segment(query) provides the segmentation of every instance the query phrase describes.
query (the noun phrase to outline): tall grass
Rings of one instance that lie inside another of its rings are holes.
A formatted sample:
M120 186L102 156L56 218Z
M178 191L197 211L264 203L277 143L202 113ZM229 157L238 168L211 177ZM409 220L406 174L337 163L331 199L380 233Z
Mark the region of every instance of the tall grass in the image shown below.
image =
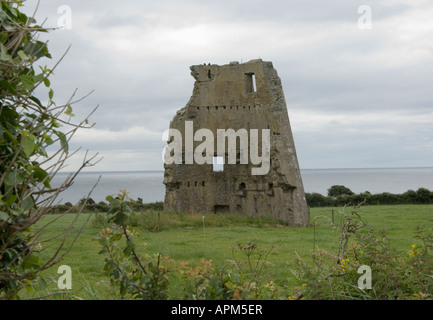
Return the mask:
M191 264L199 264L201 259L212 260L213 264L222 268L235 270L236 266L232 263L234 258L240 259L240 256L233 257L233 250L239 244L256 243L260 249L267 251L272 249L267 257L263 271L268 280L283 286L292 286L296 285L292 270L298 255L307 262L312 262L312 251L317 248L331 252L337 252L339 232L338 208L311 208L311 227L291 227L268 218L257 219L219 214L206 214L203 222L203 214L185 214L148 210L131 217L131 222L140 232L136 239L137 250L151 254L158 252L178 263L187 262ZM73 249L65 258L62 263L70 266L73 271L73 293L52 295L47 298L54 299L118 299L116 292L110 285L108 280L103 274L104 256L98 254L100 247L93 239L98 235L103 227L112 227L105 213L97 213L84 229ZM432 227L433 205L391 205L389 206L365 206L359 209L359 213L367 223L366 229L372 228L377 231L386 230L388 239L393 246L399 250L410 250L410 245L421 243L415 236L416 226ZM43 276L47 278L47 288L35 288L35 292L28 292L27 298L43 296L56 292L57 266L45 271ZM49 238L59 233L74 216L66 216L53 223L45 236ZM43 244L44 250L41 255L50 254L51 248ZM84 222L89 214L83 214L79 221ZM332 221L332 210L334 210L334 221Z
M137 228L144 230L155 232L165 231L173 229L188 229L192 230L196 229L215 228L219 228L235 226L244 226L261 228L262 227L285 227L287 224L272 219L268 217L254 218L237 216L226 214L209 214L175 213L162 211L146 210L147 211L136 213L130 217L128 223ZM96 228L106 227L110 225L110 216L105 213L96 213L91 225Z

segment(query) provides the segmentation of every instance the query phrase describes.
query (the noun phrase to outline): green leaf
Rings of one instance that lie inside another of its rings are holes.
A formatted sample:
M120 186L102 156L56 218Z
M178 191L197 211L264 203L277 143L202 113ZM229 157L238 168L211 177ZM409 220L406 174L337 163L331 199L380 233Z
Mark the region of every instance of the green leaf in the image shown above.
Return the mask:
M121 282L120 285L120 294L122 297L125 296L127 289L127 284L128 282L126 277L123 277Z
M118 199L111 196L107 196L106 199L109 203L111 208L110 212L115 212L120 206L121 205L121 201Z
M16 195L13 194L9 196L6 199L6 205L8 206L12 206L12 204L14 204L18 198Z
M27 157L30 157L35 149L36 145L34 142L33 138L35 138L31 135L28 135L24 137L22 143L22 149Z
M112 242L120 240L122 238L123 234L119 233L118 234L114 234L114 235L110 237L109 241Z
M115 261L114 261L110 259L111 260L106 261L106 262L103 269L105 271L109 271L115 268L116 264Z
M36 23L36 19L35 19L32 17L25 17L28 19L28 23L31 24L32 24ZM40 28L40 26L35 26L35 28ZM26 23L25 21L24 23Z
M24 50L23 50L26 55L31 57L35 60L37 60L43 57L51 58L51 56L48 51L48 49L45 43L40 41L35 41L37 42L31 42L24 44Z
M27 285L24 287L28 293L31 293L35 291L32 285L30 284L28 285Z
M120 274L118 270L116 269L114 269L112 273L112 274L115 279L119 279L120 278Z
M26 61L30 59L29 58L21 49L19 52L18 50L18 55L21 59Z
M32 96L30 97L29 98L29 99L36 103L38 106L44 109L46 108L44 107L39 99L33 96Z
M10 172L5 176L5 180L4 181L6 185L13 186L21 183L24 181L24 177L20 174L15 172Z
M61 147L65 153L68 153L68 142L65 135L61 132L59 132L57 133L60 140Z
M49 79L45 77L43 80L46 87L48 88L50 85L51 84Z
M43 182L45 187L50 188L51 188L50 184L50 180L52 180L48 177L48 173L46 171L39 167L35 167L34 170L33 176L40 182Z
M11 209L10 211L13 215L17 217L23 214L24 212L25 211L21 208L17 208L15 209Z
M19 78L21 82L22 86L22 88L26 91L32 90L35 87L36 83L34 77L30 75L20 75Z
M9 219L9 215L5 212L0 211L0 221L7 221Z
M43 74L41 72L40 74L34 75L33 78L35 83L43 82L45 78Z
M45 157L48 157L48 155L44 147L40 146L39 146L38 150L39 154Z
M76 116L72 113L72 107L69 105L68 105L65 112L64 113L69 116L72 117Z
M40 288L40 290L44 291L47 287L47 284L44 278L40 277L38 277L38 281Z
M52 118L51 120L51 124L54 128L58 128L61 127L61 126L55 118ZM58 132L54 132L58 135L59 136Z
M1 80L0 83L0 87L3 89L7 89L11 95L15 95L17 94L16 89L16 84L14 83L15 84L10 83L6 80Z
M21 202L21 208L26 211L27 211L33 208L34 206L34 201L31 196L27 197Z
M6 61L11 63L15 63L14 62L12 58L11 55L9 55L6 48L3 43L0 43L0 60L2 61Z
M0 22L3 22L8 20L9 19L7 13L0 9Z
M127 217L128 216L124 213L122 212L118 212L120 213L117 213L113 220L113 222L117 224L117 225L121 225L125 224Z
M5 132L7 136L14 145L17 145L18 143L18 142L14 136L14 135L10 133L7 129L3 127L4 128L2 128L4 132Z
M26 268L38 268L39 266L39 256L35 255L36 254L31 254L26 260L23 265L25 269Z
M46 145L49 146L53 144L55 142L50 138L52 137L47 136L45 137L44 137Z
M123 251L124 254L126 255L130 255L133 249L135 249L135 245L132 239L130 239L127 241L127 245Z

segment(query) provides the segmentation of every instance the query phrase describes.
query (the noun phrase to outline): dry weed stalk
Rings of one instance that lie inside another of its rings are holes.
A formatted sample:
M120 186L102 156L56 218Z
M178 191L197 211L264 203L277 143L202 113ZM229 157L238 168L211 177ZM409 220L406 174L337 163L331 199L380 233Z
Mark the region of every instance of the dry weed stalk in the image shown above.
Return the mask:
M338 211L341 215L341 233L340 237L338 250L337 255L337 263L341 264L342 260L346 258L346 249L349 238L351 233L355 233L358 230L364 227L366 224L361 218L357 211L366 201L365 199L364 201L355 206L350 212L346 214L345 211L350 204L345 205L342 211ZM353 221L354 217L358 219L358 221Z

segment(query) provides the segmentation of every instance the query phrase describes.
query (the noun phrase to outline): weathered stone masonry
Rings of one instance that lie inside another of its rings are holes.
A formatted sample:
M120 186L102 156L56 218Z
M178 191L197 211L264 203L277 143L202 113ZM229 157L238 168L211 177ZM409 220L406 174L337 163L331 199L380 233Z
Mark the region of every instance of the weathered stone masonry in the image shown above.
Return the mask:
M170 127L179 130L185 138L185 121L192 121L194 130L208 128L217 138L217 129L246 129L249 133L249 129L270 129L270 169L267 175L251 175L252 164L228 164L226 152L223 172L214 172L212 164L165 164L164 184L166 185L165 210L179 212L217 213L223 212L252 217L268 216L298 226L305 226L309 224L309 213L306 201L287 109L280 79L271 62L253 60L246 63L233 62L227 65L196 65L191 67L191 73L196 81L191 99L183 109L179 110L171 122ZM202 142L194 142L194 149Z

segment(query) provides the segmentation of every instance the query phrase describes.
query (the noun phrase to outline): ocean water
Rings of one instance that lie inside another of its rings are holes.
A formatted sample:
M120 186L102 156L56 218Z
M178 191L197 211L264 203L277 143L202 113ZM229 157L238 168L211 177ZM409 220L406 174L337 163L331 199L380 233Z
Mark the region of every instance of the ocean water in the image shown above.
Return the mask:
M374 193L388 192L393 193L402 193L408 190L416 190L422 187L433 191L433 168L390 168L388 169L306 169L301 171L305 192L311 193L315 192L327 195L327 189L333 185L344 185L356 193L367 191ZM117 194L122 189L129 190L129 196L134 199L141 198L146 203L164 200L165 188L162 182L163 176L163 171L142 171L138 172L82 172L76 179L73 185L62 193L57 200L61 203L69 202L75 203L88 194L100 177L99 181L90 197L97 202L104 201L107 195ZM52 186L58 185L67 177L68 173L60 173L53 179Z
M96 186L90 196L95 202L104 201L108 195L116 195L121 190L125 189L129 192L129 196L134 199L142 198L144 203L163 201L165 193L165 185L162 183L163 179L163 172L153 171L141 171L139 172L81 172L74 181L73 185L59 195L57 199L61 203L70 202L74 204L88 195L92 188ZM68 177L69 173L58 173L52 181L52 186L58 185Z

